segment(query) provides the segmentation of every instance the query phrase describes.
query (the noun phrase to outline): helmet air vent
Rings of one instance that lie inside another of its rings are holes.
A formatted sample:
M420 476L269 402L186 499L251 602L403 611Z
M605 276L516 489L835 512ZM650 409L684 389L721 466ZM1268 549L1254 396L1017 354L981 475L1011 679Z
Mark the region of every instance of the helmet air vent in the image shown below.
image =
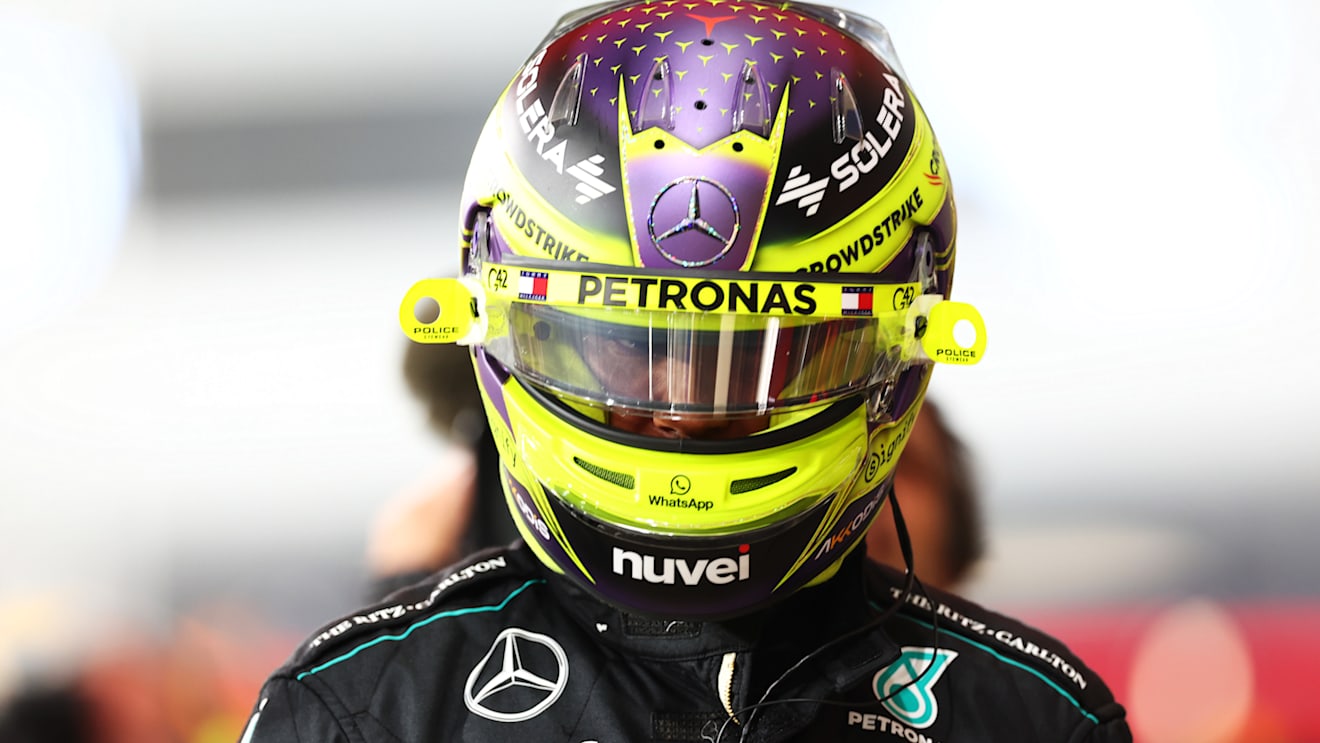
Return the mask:
M749 492L766 487L789 477L798 470L795 466L775 473L752 478L741 479L731 482L730 493L736 495Z
M915 252L915 262L912 280L921 284L923 294L939 293L938 276L936 272L936 259L932 236L925 230L921 230L917 238Z
M666 58L662 57L654 63L647 79L646 92L638 106L636 125L635 129L639 131L656 126L673 131L673 104L671 74L671 68Z
M622 488L631 489L635 487L635 478L631 475L610 470L587 462L576 456L572 460L582 469L599 478Z
M863 136L861 116L855 95L844 74L837 69L831 69L832 85L831 98L833 134L834 144L841 144L846 140L860 142Z
M578 56L562 80L552 100L548 115L551 123L556 126L576 126L579 116L587 56L584 52Z
M749 59L744 61L735 89L735 94L732 106L732 132L746 130L768 138L771 128L770 106L767 87L757 68L756 63Z

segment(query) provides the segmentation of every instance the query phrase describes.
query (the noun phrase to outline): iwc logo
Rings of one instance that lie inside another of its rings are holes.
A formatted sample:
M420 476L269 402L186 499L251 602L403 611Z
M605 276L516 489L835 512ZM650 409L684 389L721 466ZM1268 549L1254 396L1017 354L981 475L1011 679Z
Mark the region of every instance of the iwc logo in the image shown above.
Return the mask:
M933 687L958 654L949 650L915 647L903 647L901 656L893 663L876 674L873 681L873 690L884 706L897 720L914 729L927 729L934 723L938 715L938 708Z
M689 176L674 180L661 189L652 202L647 224L650 237L658 252L671 262L684 267L700 267L712 264L728 253L733 246L740 230L740 214L734 195L722 184L704 177Z
M500 633L490 649L469 675L464 690L464 701L470 711L484 718L499 722L519 722L532 719L555 703L565 689L568 676L567 657L561 646L550 637L518 628L508 628Z

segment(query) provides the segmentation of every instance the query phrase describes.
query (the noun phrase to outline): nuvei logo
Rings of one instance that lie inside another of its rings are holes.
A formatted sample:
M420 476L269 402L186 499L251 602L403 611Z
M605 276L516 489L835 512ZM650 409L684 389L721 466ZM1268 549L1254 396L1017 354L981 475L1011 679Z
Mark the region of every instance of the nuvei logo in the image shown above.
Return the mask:
M659 557L614 547L612 569L615 574L654 584L674 584L679 581L686 585L695 586L707 582L713 584L727 584L736 581L744 581L750 579L750 545L744 544L738 547L739 555L735 557L703 558L691 560L685 558Z

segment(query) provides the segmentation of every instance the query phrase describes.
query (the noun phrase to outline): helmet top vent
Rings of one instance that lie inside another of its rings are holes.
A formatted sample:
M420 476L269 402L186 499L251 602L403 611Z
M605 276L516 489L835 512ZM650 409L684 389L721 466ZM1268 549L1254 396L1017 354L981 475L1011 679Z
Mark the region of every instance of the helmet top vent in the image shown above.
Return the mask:
M732 104L732 132L747 130L764 137L768 137L771 129L771 119L768 89L754 61L745 59L735 89L734 100Z
M667 59L663 57L655 62L647 76L647 91L638 106L635 130L639 131L655 126L659 126L671 132L674 128L673 114L674 110L671 72L671 68Z
M846 140L861 142L863 135L861 116L856 97L845 75L837 69L832 69L832 87L830 99L832 111L833 142L840 145Z
M579 119L587 54L581 53L576 59L563 78L552 100L548 116L554 126L576 126Z

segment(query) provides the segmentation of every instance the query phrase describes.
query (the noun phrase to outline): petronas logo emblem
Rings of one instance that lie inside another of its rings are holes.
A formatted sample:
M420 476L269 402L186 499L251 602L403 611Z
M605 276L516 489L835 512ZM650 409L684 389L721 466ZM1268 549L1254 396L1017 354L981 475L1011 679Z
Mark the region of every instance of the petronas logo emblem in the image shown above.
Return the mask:
M958 654L950 650L915 647L903 647L901 656L893 663L876 674L873 681L873 690L889 713L909 727L916 729L927 729L934 723L938 715L938 706L933 690L935 685Z

